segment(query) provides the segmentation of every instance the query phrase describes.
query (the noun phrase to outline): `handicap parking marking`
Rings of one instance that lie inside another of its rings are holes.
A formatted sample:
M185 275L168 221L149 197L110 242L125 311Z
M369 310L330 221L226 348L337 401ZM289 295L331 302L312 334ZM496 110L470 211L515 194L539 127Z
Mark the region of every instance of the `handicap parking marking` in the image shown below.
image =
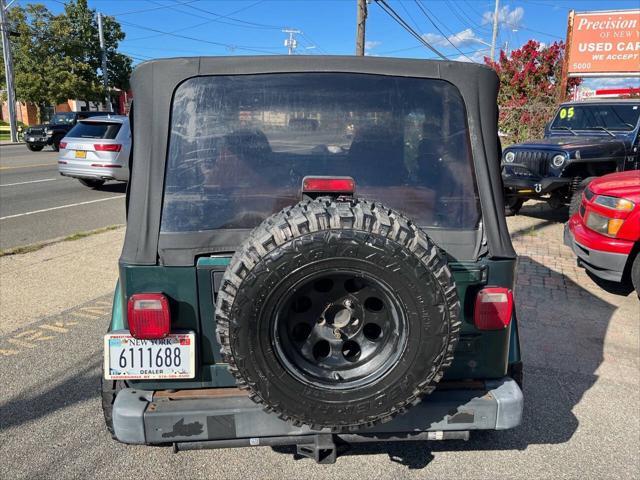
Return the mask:
M60 314L55 316L55 320L49 319L43 319L40 324L31 325L26 328L10 334L3 338L0 338L0 357L7 357L17 355L28 349L36 348L44 342L48 342L67 334L86 322L86 320L96 320L104 317L110 313L111 307L111 303L103 299L98 299L81 306L75 307ZM59 320L60 317L64 317L67 319Z

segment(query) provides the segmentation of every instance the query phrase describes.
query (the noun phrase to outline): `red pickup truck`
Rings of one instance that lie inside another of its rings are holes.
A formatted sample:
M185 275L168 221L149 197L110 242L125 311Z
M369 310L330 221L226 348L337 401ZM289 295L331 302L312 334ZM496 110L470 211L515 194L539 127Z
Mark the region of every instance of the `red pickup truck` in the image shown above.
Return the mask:
M606 175L593 180L584 191L579 209L569 220L565 227L564 242L571 247L578 258L578 264L599 278L616 282L631 281L636 291L640 295L640 169Z

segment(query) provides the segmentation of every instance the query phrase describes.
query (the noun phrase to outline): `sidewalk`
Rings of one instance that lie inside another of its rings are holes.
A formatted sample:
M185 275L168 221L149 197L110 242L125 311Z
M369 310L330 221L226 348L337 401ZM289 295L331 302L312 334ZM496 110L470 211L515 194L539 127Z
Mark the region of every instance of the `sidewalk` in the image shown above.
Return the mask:
M47 246L34 252L0 257L0 334L4 334L25 326L46 316L54 315L80 304L104 295L113 293L118 274L117 263L121 250L125 231L123 227L107 232L93 235L73 241L65 241Z

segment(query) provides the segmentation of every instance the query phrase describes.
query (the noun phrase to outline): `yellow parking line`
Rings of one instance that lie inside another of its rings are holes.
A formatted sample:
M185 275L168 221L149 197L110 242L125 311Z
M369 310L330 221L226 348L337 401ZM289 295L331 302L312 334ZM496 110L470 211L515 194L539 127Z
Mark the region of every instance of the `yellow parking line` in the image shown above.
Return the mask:
M81 309L82 312L98 315L100 316L105 315L111 310L104 307L86 307Z
M22 166L2 167L0 167L0 170L19 169L32 168L44 166L55 166L58 164L52 163L47 163L43 164L38 164Z
M70 313L71 316L78 316L92 319L96 319L100 318L100 317L105 314L98 314L80 311L75 311Z

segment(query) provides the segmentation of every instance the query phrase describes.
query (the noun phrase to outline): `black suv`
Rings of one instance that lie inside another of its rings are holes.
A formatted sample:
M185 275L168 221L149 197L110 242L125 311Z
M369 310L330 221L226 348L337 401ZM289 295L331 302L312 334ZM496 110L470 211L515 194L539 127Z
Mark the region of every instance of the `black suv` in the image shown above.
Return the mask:
M591 178L618 171L640 169L639 153L640 99L598 99L589 101L562 103L545 131L544 138L510 146L502 152L502 175L504 183L507 213L514 214L518 212L525 200L535 198L546 199L554 209L569 203L573 204L572 197L578 198L584 187Z
M80 120L95 116L103 116L112 112L80 111L82 112L65 112L55 113L49 123L31 126L27 128L24 134L24 139L28 149L32 151L41 151L46 145L51 145L55 151L58 151L60 142L71 128Z

